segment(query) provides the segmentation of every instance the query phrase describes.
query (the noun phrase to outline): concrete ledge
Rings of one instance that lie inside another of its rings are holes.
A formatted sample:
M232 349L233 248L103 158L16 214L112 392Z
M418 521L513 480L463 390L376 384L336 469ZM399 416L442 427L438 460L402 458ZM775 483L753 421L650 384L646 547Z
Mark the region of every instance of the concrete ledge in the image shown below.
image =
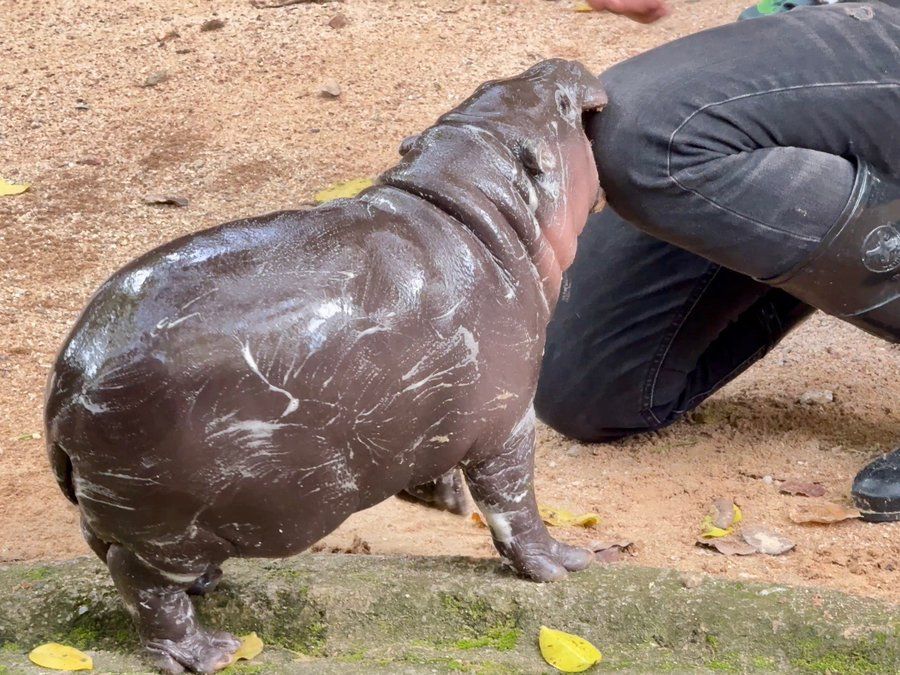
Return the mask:
M633 672L741 672L900 673L900 608L823 590L736 583L701 577L688 581L676 572L624 566L597 566L560 584L541 585L519 580L494 561L306 554L284 561L229 561L221 588L197 603L206 623L240 634L256 630L268 645L263 657L232 672L349 673L408 673L431 672L522 673L553 672L541 658L535 641L540 624L574 632L592 641L605 655L600 669ZM0 567L0 673L47 672L31 667L25 654L34 646L52 639L92 652L97 672L147 672L137 655L135 635L104 568L94 560L85 559L54 565Z

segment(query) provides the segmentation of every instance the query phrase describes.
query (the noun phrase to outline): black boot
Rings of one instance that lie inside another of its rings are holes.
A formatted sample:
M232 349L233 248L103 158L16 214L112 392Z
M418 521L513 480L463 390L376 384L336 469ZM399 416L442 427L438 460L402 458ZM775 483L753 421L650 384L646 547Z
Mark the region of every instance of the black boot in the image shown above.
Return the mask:
M884 174L859 159L857 175L850 199L840 219L809 258L779 277L762 281L784 289L796 297L825 312L838 317L890 342L900 342L900 179Z
M856 505L860 510L864 519L873 522L900 521L900 448L875 460L858 473L853 483L852 494Z
M765 282L780 287L809 304L891 342L900 342L900 179L884 174L862 161L858 161L857 177L848 203L842 216L810 257L785 274ZM877 522L900 520L900 449L870 463L857 475L853 487L853 497L866 520Z

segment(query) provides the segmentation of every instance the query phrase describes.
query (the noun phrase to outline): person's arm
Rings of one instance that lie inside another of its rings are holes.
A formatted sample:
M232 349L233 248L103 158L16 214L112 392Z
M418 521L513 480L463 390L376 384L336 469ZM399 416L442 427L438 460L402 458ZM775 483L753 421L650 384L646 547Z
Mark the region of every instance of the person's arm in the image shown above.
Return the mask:
M668 15L670 10L666 0L587 0L587 4L597 11L607 11L625 16L633 20L643 23L652 23Z

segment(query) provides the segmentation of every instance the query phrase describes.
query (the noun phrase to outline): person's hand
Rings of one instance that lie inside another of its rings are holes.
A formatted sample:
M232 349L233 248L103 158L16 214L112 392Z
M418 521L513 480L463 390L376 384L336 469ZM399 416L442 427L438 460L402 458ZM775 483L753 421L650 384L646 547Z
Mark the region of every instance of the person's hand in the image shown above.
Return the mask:
M597 11L608 11L616 14L620 14L640 23L652 23L668 15L670 11L666 0L586 0L588 5Z

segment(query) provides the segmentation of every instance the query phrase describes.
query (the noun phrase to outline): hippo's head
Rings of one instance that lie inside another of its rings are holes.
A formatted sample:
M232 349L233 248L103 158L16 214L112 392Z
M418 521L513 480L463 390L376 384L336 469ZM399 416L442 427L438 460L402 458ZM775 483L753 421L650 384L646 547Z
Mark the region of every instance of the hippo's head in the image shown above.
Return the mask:
M434 191L457 194L452 200L458 209L467 189L471 200L487 198L511 226L528 251L541 278L548 301L555 303L562 274L574 259L577 237L601 195L597 170L583 124L584 113L602 109L607 99L599 79L578 62L555 59L541 62L518 76L483 83L470 98L439 119L436 125L420 135L406 139L400 149L405 159L396 169L384 175L388 182L430 175ZM477 211L484 214L483 205Z

